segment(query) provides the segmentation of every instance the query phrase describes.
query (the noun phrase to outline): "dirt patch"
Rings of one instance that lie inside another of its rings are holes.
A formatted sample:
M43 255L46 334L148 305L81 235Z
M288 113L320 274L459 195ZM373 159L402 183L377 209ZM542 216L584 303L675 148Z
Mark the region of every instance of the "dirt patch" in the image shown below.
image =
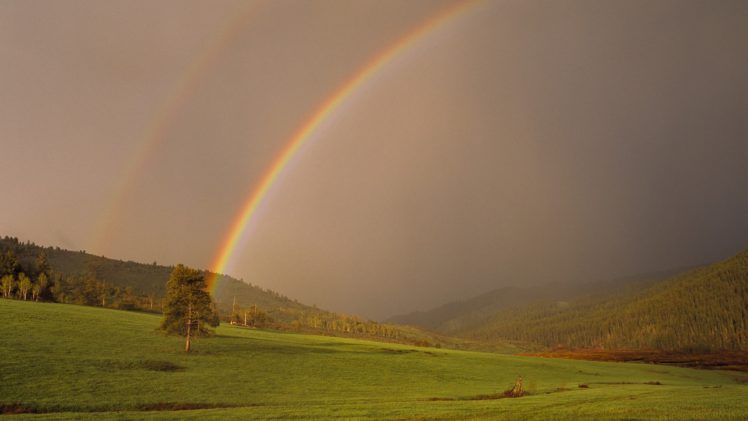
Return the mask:
M664 384L658 381L638 382L633 382L622 381L618 382L591 382L588 384L607 385L661 385ZM586 385L584 385L588 387L590 386ZM582 387L582 385L579 386Z
M483 394L472 396L455 398L445 397L433 397L425 399L428 401L463 401L486 400L495 400L509 398L517 398L529 395L528 391L522 391L522 393L518 395L512 392L512 390L507 390L507 391L498 393L488 394Z
M631 351L621 350L617 351L597 350L565 350L534 353L524 353L519 355L540 357L574 359L598 361L639 362L674 365L693 368L730 370L748 372L748 351L729 351L697 354L676 352L658 351Z
M470 397L463 398L460 400L493 400L507 398L517 398L530 395L530 393L523 389L518 391L516 388L513 388L500 393L488 394L483 394Z
M14 414L35 413L39 412L35 409L21 404L14 404L16 403L8 404L4 404L0 403L0 414L7 415Z

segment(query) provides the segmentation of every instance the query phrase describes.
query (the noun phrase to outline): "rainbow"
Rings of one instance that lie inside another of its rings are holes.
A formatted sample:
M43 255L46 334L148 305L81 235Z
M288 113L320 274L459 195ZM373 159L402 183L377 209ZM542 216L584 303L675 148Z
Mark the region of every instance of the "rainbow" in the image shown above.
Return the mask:
M221 56L222 52L229 46L256 11L257 2L251 2L231 17L213 37L206 48L192 61L183 74L173 85L158 111L150 121L141 140L137 145L126 164L107 201L93 232L90 249L101 253L110 239L114 223L119 220L120 213L143 173L149 158L155 155L167 132L174 122L180 110L198 88L200 82Z
M208 291L214 294L219 276L224 273L249 223L256 214L258 209L280 175L289 163L325 120L359 88L391 61L406 51L422 38L447 22L459 16L478 1L462 1L454 4L437 13L387 46L374 56L320 104L307 120L297 129L277 156L254 189L248 196L241 209L234 219L211 266L211 275L207 279Z

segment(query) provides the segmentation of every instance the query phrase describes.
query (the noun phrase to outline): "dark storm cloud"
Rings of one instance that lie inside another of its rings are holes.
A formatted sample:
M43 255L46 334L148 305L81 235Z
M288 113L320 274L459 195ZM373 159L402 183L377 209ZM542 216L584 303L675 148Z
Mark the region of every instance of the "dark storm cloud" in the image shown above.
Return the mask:
M429 306L504 285L606 279L717 260L748 247L748 164L748 5L744 2L589 1L539 2L486 2L431 34L387 66L339 109L291 164L272 191L238 256L233 275L324 307L378 317ZM126 158L175 80L244 3L144 3L12 2L0 4L0 53L12 63L1 71L0 134L3 143L2 178L9 181L3 196L15 198L0 209L0 229L43 243L58 243L55 232L65 232L72 243L83 244ZM375 53L441 7L431 2L326 2L261 2L256 16L226 48L180 110L128 205L106 250L91 251L145 261L176 262L207 266L237 209L296 127L344 80Z

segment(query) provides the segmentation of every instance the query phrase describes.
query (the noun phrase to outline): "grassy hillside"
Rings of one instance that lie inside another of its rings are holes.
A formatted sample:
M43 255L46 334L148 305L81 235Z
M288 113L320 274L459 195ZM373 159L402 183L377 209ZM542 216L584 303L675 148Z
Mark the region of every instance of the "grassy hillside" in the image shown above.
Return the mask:
M165 290L165 284L174 267L117 260L89 254L82 251L71 251L50 247L42 247L29 242L23 243L14 238L0 238L0 277L7 273L12 274L17 278L23 272L35 282L41 272L45 272L52 280L42 295L42 301L53 301L124 309L160 312L160 302ZM225 322L230 318L240 323L245 321L244 315L259 315L251 322L257 325L296 331L358 337L413 344L436 344L452 348L480 348L503 352L516 352L517 348L500 341L488 346L425 331L418 328L381 324L351 315L339 314L303 304L269 289L264 289L224 275L220 275L213 296ZM18 297L18 287L13 295Z
M673 351L700 352L726 350L748 350L748 250L725 261L697 269L654 284L642 289L625 289L610 293L594 295L564 303L550 302L500 311L480 326L473 326L455 333L468 338L487 340L498 338L532 342L548 347L619 349L649 349Z
M218 419L555 419L705 419L736 420L748 417L748 380L743 373L706 371L664 366L548 359L405 346L348 339L273 332L221 326L215 337L196 340L192 354L183 354L181 338L163 336L156 331L159 316L99 308L0 299L0 339L0 407L6 412L37 412L18 416L22 419ZM482 399L509 388L520 374L531 395L514 399Z

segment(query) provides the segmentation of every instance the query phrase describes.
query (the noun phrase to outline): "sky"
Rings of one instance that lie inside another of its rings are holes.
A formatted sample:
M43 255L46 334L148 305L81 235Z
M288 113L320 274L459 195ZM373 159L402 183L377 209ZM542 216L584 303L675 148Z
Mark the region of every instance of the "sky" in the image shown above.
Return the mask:
M479 1L421 36L367 79L328 116L279 175L233 253L226 273L309 304L377 319L434 306L504 286L607 280L721 260L748 247L748 1ZM61 1L0 1L0 235L126 260L210 267L243 205L294 133L340 86L380 52L455 2L433 0L285 1Z

